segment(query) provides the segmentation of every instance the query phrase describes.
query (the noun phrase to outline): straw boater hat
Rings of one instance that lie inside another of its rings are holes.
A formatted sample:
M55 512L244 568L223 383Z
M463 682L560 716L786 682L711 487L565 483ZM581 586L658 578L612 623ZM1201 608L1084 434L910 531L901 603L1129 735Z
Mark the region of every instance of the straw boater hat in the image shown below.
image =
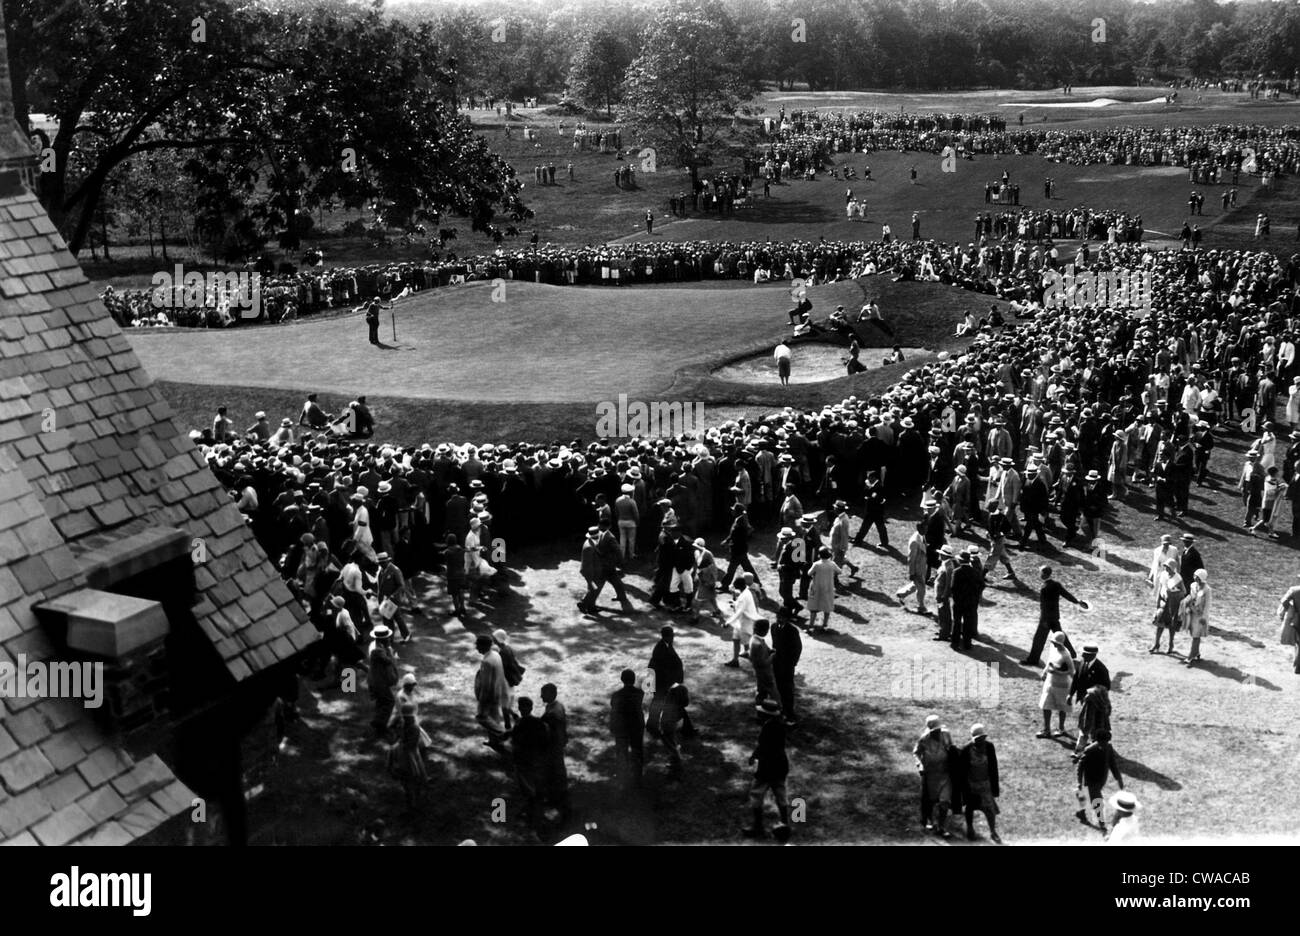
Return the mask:
M374 627L372 631L372 637L376 640L381 640L390 638L393 633L392 629L385 625L379 624Z
M1118 813L1124 815L1131 815L1141 809L1141 805L1135 796L1131 792L1122 790L1113 795L1109 800L1110 806Z

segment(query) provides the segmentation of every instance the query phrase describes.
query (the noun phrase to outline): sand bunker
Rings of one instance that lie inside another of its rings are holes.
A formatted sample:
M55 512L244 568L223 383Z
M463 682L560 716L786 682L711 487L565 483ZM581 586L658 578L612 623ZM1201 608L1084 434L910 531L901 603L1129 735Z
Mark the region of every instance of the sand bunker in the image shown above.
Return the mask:
M792 350L790 383L795 384L822 382L846 376L847 348L821 343L793 345ZM712 375L724 381L740 383L777 383L778 379L776 363L770 351L734 361L713 371ZM884 359L893 350L884 348L863 348L858 359L870 370L881 368ZM901 375L911 359L928 353L922 348L902 348L905 360L902 365L888 365Z

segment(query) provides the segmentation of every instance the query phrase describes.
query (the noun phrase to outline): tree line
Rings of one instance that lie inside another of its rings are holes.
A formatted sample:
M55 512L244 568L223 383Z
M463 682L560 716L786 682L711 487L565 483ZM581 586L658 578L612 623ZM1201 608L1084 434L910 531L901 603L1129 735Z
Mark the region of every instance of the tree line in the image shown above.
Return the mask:
M615 116L666 160L697 173L758 91L770 87L818 90L1043 87L1078 82L1130 83L1137 75L1292 76L1300 51L1300 3L1220 4L1210 0L704 0L575 0L525 6L501 0L458 6L321 0L0 0L4 3L17 116L50 114L53 129L33 128L41 159L41 197L75 253L123 228L152 240L197 242L226 257L244 256L272 236L291 249L316 212L336 208L372 208L387 224L437 223L448 213L499 240L530 216L513 169L474 132L461 108L466 97L565 99L574 108Z

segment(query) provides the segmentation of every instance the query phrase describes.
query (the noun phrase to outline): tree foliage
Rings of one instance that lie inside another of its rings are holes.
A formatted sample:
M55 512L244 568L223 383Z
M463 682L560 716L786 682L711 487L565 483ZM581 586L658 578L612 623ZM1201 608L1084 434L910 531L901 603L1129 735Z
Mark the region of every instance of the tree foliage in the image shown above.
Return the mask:
M716 148L730 129L745 91L737 73L730 18L719 4L710 0L670 0L660 6L658 18L643 33L639 53L628 68L619 120L630 128L637 140L656 149L659 159L669 158L678 166L690 170L694 179L700 168L711 164Z

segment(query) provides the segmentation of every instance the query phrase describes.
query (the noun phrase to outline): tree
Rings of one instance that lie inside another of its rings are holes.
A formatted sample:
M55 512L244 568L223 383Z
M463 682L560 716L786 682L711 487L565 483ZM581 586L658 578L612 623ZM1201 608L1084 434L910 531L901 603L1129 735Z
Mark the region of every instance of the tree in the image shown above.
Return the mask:
M15 83L26 88L17 117L26 121L29 95L59 122L52 142L56 171L42 175L41 194L75 254L103 214L95 211L114 168L133 158L167 150L191 157L187 164L219 217L237 208L264 230L290 230L299 210L333 198L351 206L379 196L411 213L448 211L467 216L476 230L497 234L493 220L500 211L517 220L532 216L519 199L520 184L510 166L493 153L454 108L455 64L443 58L429 24L397 23L376 7L361 9L342 1L272 8L232 0L6 0L15 17L10 36Z
M628 45L614 29L605 24L588 30L578 40L567 79L567 93L585 106L596 107L604 105L607 114L611 114L613 104L620 100L624 75L633 58Z
M628 68L624 88L624 100L619 119L627 125L634 138L671 157L675 165L689 170L693 185L699 182L699 169L712 164L714 154L727 136L744 90L735 67L730 42L734 31L727 13L712 0L669 0L643 35L640 52Z

